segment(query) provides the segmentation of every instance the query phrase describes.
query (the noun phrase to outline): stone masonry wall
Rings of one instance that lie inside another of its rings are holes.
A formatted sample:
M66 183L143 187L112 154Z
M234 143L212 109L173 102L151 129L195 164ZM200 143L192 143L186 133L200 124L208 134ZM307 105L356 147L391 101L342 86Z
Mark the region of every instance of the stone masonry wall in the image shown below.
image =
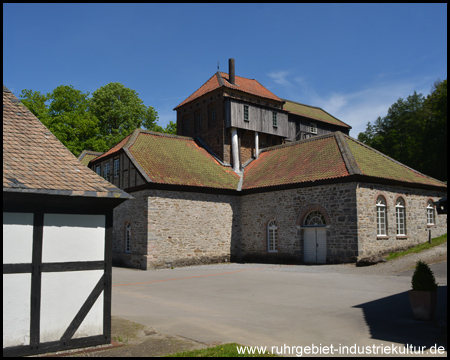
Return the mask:
M238 197L234 196L157 190L147 190L148 200L148 268L157 268L219 262L230 261L231 252L236 250L236 242L239 236L239 212Z
M304 254L303 247L303 222L308 213L315 210L322 212L327 221L327 263L355 261L359 253L357 241L356 183L345 183L262 193L243 196L241 201L242 223L242 236L240 242L240 261L250 261L283 263L302 263ZM278 225L278 253L269 253L267 246L267 223L274 218Z
M374 184L360 183L357 189L358 213L359 226L358 227L358 234L360 245L360 253L361 257L369 256L375 254L385 254L392 251L405 249L421 243L427 242L430 230L433 238L447 233L447 215L438 215L435 210L435 226L427 226L427 201L431 199L435 201L444 196L444 192L408 188L404 187ZM387 205L387 237L377 237L376 212L376 199L380 195L385 197ZM406 227L406 237L396 235L396 213L395 209L396 201L400 195L405 201Z
M148 196L145 190L131 193L134 198L126 201L114 209L113 250L113 265L142 269L147 269L147 218ZM126 227L129 222L131 225L131 251L128 253L125 252L125 237Z
M158 190L144 190L131 193L135 199L127 201L115 209L114 226L113 261L115 266L125 266L142 269L150 269L229 261L231 256L231 252L237 252L236 243L239 236L239 210L238 197L233 196ZM131 221L132 229L131 253L125 253L125 226Z

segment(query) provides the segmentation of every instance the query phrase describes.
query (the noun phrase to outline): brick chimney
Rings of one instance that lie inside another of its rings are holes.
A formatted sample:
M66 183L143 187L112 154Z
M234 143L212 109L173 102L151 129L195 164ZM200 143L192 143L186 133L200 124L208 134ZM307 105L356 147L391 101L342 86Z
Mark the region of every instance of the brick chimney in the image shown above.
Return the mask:
M229 60L229 82L234 85L235 85L235 59L231 58Z

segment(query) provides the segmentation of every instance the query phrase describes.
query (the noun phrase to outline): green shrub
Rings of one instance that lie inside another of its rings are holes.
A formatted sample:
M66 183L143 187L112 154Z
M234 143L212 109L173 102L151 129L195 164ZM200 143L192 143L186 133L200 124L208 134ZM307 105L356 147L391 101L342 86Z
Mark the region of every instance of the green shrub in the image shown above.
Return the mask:
M415 271L412 277L412 289L420 291L433 291L437 289L438 285L436 282L434 275L432 271L427 264L421 261L417 261Z

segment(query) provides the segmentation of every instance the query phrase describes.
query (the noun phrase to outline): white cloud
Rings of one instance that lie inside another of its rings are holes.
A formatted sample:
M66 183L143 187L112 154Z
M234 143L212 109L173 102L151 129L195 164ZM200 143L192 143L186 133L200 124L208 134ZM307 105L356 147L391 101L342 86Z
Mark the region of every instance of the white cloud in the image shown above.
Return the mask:
M291 84L287 79L288 74L289 76L289 71L276 71L268 74L269 77L277 84L285 86L291 86Z

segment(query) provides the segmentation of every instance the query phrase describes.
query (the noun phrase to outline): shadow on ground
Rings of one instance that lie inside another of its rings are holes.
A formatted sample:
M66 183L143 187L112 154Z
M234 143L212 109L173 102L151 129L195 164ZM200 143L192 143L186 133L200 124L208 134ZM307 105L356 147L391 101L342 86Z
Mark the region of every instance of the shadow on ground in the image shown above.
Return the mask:
M389 342L401 343L407 346L421 347L424 346L428 349L433 346L443 346L447 351L447 286L440 286L438 289L438 301L435 315L433 321L423 321L415 320L410 305L408 292L404 292L369 302L354 306L363 310L366 323L370 328L371 338Z

